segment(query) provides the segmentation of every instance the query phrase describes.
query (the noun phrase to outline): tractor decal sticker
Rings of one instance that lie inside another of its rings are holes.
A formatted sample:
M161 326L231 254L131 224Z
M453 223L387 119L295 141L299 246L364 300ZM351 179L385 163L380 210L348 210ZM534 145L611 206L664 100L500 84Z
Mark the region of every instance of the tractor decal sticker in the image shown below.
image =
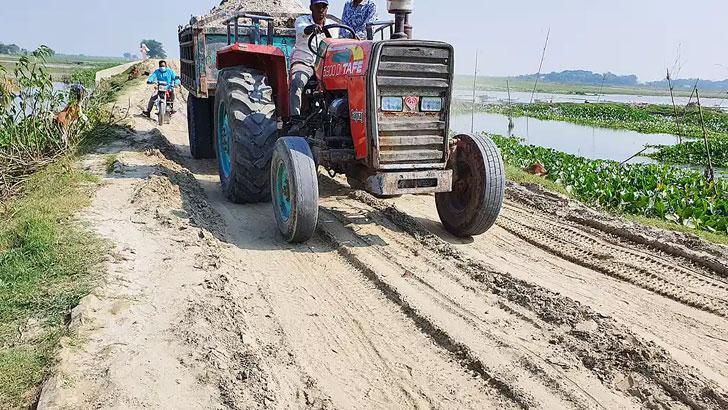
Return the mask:
M351 50L348 49L346 50L335 53L332 57L332 62L337 63L346 63L351 61L352 59L352 54Z
M350 47L335 54L331 58L332 64L324 66L323 75L324 78L364 73L364 50L359 46L350 46Z
M404 98L404 101L406 105L410 110L411 111L416 111L418 106L419 101L419 97L417 96L408 96Z
M364 115L363 111L351 110L351 112L350 116L352 121L362 123L364 122Z

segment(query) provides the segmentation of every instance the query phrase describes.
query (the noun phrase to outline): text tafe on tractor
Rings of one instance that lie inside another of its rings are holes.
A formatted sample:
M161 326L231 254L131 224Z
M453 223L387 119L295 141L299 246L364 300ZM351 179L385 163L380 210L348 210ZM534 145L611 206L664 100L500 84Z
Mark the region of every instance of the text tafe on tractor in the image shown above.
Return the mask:
M457 236L481 235L493 225L502 207L505 183L502 157L494 143L485 135L465 134L450 136L449 126L454 66L454 49L447 42L412 40L409 19L414 0L389 0L387 9L396 16L394 21L373 23L368 26L368 40L331 38L330 29L353 31L349 26L337 25L323 27L327 35L316 50L314 33L309 44L316 55L315 74L305 88L302 115L306 122L296 128L298 136L290 136L288 82L289 58L295 42L295 29L275 26L276 21L292 21L296 16L238 14L227 19L225 28L207 27L204 21L195 21L180 30L183 85L189 90L188 113L191 152L196 158L217 157L221 185L227 199L236 203L252 203L272 200L276 223L287 241L304 242L314 235L318 217L318 168L346 176L351 186L381 196L434 193L437 210L445 230Z

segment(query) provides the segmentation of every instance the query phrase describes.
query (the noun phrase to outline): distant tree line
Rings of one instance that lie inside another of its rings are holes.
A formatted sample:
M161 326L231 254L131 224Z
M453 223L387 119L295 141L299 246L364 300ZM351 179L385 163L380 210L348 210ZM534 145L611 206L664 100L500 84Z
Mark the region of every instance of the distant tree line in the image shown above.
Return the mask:
M618 85L627 86L640 85L636 75L618 75L608 72L605 74L596 73L586 70L567 70L559 72L554 72L547 74L542 74L539 79L552 82L563 83L597 85L601 85L603 80L605 85ZM700 89L718 89L723 90L728 89L728 79L720 81L703 80L693 79L682 79L672 80L672 83L675 88L691 88L697 84ZM668 87L668 81L666 79L658 81L647 82L642 85L660 87ZM527 74L515 78L533 81L536 77L536 74Z
M560 72L553 72L541 75L540 79L551 82L599 85L603 83L609 85L638 85L638 79L636 75L618 75L608 72L605 74L595 73L591 71L583 70L565 70ZM518 76L519 79L531 80L535 80L536 74Z
M698 89L716 89L723 90L728 89L728 79L720 81L700 80L693 78L688 79L680 79L672 80L673 87L678 88L691 88L697 84ZM648 82L645 84L651 86L668 87L669 85L667 79L659 81Z
M0 42L0 54L4 54L15 55L23 54L28 55L29 51L23 48L22 48L15 44L5 44Z

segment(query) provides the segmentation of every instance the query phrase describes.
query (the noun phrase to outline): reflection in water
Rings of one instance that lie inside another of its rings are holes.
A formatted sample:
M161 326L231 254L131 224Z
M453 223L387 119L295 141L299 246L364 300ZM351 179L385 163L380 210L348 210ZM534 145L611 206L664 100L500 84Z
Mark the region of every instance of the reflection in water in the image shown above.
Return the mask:
M607 159L619 161L623 161L643 149L646 144L655 145L672 145L677 143L677 137L667 134L642 134L634 131L616 130L578 125L560 121L546 121L525 117L519 117L513 118L513 128L509 127L509 119L506 115L487 113L475 113L475 131L502 135L517 136L524 139L528 144L552 148L560 151L594 159ZM451 120L450 127L452 131L459 133L470 131L471 114L455 115ZM649 158L635 157L629 163L652 162Z

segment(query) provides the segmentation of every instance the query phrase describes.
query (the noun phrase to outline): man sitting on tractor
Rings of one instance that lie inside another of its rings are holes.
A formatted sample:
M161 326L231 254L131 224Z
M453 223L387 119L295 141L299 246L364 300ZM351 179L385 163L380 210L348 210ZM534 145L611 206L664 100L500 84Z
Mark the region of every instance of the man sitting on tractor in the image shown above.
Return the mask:
M316 34L317 37L313 43L314 50L318 50L319 43L325 38L322 27L336 23L327 18L329 0L311 0L310 9L312 14L299 17L295 22L296 34L296 44L291 56L290 83L289 93L290 97L291 132L295 133L299 129L303 122L301 115L301 107L304 88L314 73L315 56L309 48L309 40L311 35ZM339 33L330 33L335 37ZM332 28L331 32L339 31Z
M372 0L348 0L345 4L342 16L342 24L351 27L355 32L358 39L363 40L367 40L367 34L366 27L368 23L377 20L377 4ZM347 30L342 30L340 36L342 38L350 38L353 36Z
M159 68L153 72L147 80L147 84L154 84L155 81L164 82L169 86L169 100L173 103L175 98L174 87L179 86L180 82L173 70L167 68L167 63L163 60L159 62ZM150 99L147 108L147 110L142 112L143 116L149 117L158 96L156 92ZM171 114L175 113L174 108Z

